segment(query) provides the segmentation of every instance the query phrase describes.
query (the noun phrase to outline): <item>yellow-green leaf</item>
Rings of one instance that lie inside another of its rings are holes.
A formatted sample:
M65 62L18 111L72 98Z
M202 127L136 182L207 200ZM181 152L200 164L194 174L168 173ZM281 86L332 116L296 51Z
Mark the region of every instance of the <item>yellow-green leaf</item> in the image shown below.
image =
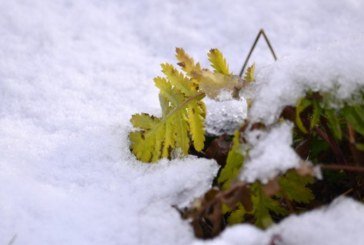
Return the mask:
M216 99L221 92L222 91L224 91L233 92L235 87L237 86L239 82L239 78L238 76L226 75L219 73L213 73L210 71L204 71L206 70L202 71L201 76L199 83L199 88L202 92L206 93L207 96L211 98Z
M151 115L144 113L140 113L142 114L134 114L130 120L132 124L135 128L138 128L146 130L153 128L154 126L160 122L160 119Z
M220 73L226 75L230 75L229 68L225 58L223 56L221 52L217 49L211 49L208 54L208 58L212 67L213 67L215 72Z
M179 62L178 64L189 76L193 76L194 77L199 74L202 70L200 64L194 62L193 58L192 58L181 48L176 48L176 57Z
M201 151L204 147L205 138L204 121L204 120L206 113L205 105L200 101L195 101L191 103L190 103L187 109L187 117L190 127L190 131L191 137L193 141L194 147L197 151Z
M246 73L245 71L244 81L248 82L249 83L253 82L255 79L255 64L251 65L253 66L248 67Z
M184 95L189 96L193 95L195 93L195 89L191 82L180 72L171 65L172 64L164 63L166 64L161 64L162 70L162 71L170 82L172 86L173 86L180 90Z

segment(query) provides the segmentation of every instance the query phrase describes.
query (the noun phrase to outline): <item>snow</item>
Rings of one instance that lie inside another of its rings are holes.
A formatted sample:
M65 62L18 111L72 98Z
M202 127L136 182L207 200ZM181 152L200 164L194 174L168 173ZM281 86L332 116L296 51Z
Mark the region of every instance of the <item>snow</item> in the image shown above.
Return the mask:
M265 67L258 71L256 81L252 89L253 91L254 102L248 116L254 121L262 121L269 124L276 120L283 108L288 105L295 105L299 98L303 96L306 91L310 90L314 91L331 92L340 100L348 100L352 98L359 89L364 87L364 63L361 56L364 51L364 36L360 36L355 38L351 37L340 40L323 46L319 46L312 50L305 50L301 52L297 52L292 56L288 56L281 59L273 66ZM341 106L339 105L330 105L333 106Z
M207 98L203 99L206 105L206 118L205 122L206 132L211 135L221 135L225 133L231 135L233 135L236 129L240 127L246 117L247 112L247 108L246 101L242 98L238 100L234 99L230 98L224 100L218 101Z
M206 51L214 47L221 49L229 62L232 71L238 72L256 34L262 26L266 31L280 60L275 64L265 46L261 42L251 60L256 62L257 78L255 92L258 97L250 113L255 119L272 122L283 105L293 103L308 85L327 91L336 83L340 84L338 96L346 98L363 82L362 42L364 37L364 4L359 0L333 1L240 1L236 0L218 1L113 0L41 1L14 0L0 2L0 244L7 244L12 240L17 244L190 244L196 240L188 223L182 220L172 205L184 205L208 189L217 171L217 165L212 161L189 157L182 160L166 161L153 165L142 165L129 153L127 137L130 127L129 119L131 114L139 112L159 113L158 96L151 79L160 71L159 63L166 61L174 62L173 53L175 47L182 47L196 59L207 65ZM282 233L285 240L321 244L331 240L332 244L355 243L363 239L358 230L364 219L362 205L347 199L327 208L287 219L271 230ZM234 243L235 236L244 235L248 241L265 241L265 234L245 224L228 230L215 241L224 244ZM321 236L315 234L319 223L324 230ZM346 228L338 233L335 225ZM308 225L311 219L316 221L315 226ZM331 222L339 218L341 223Z
M242 244L253 245L265 245L269 244L269 237L261 230L253 226L245 224L240 224L242 225L237 225L230 227L224 231L220 236L211 241L197 241L192 244L194 245L238 245Z
M279 234L281 237L281 244L295 244L299 245L304 244L316 244L318 243L323 245L336 244L340 245L351 244L364 244L364 239L361 228L364 224L364 207L361 203L348 198L339 197L335 200L327 207L316 210L297 216L291 216L278 225L272 228L268 232L268 234Z
M248 143L252 147L249 151L249 159L244 164L243 170L240 178L244 181L251 183L258 180L266 184L269 180L291 168L296 168L300 166L300 159L291 146L293 140L292 131L293 124L288 122L283 122L270 129L268 133L260 130L254 130L249 132L247 137Z

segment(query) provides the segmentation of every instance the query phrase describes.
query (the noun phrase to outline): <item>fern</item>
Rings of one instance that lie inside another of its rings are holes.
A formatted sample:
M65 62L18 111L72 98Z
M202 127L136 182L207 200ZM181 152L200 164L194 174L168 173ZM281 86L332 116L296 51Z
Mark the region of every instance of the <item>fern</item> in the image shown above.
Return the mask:
M225 58L223 56L221 52L217 49L211 49L208 54L208 58L212 67L213 67L215 72L218 73L220 73L226 75L230 75L229 68Z
M290 170L284 175L279 178L279 184L281 189L280 194L280 195L289 200L301 203L308 203L313 200L314 197L311 190L307 187L308 184L312 184L314 180L312 176L308 175L304 176L300 175L295 171L294 170Z
M253 184L252 189L252 201L254 209L253 210L252 214L254 215L255 219L255 223L258 227L265 228L272 224L273 220L270 214L272 212L279 215L286 215L287 211L281 206L279 202L268 196L264 193L262 186L258 181L257 183Z
M217 180L220 186L221 184L222 188L222 189L227 190L226 189L230 188L232 181L234 181L238 175L243 164L244 160L244 156L242 151L242 147L239 141L240 135L239 131L237 130L234 134L233 143L232 147L228 154L226 162L226 165L223 167Z
M254 72L255 74L255 64L251 65L253 66L248 67L244 77L244 81L248 82L249 83L253 82L255 79Z
M176 57L179 62L178 64L186 73L188 75L191 77L199 77L197 76L201 73L202 69L199 63L195 63L195 61L181 48L176 48Z
M205 135L204 124L206 109L202 98L206 95L212 98L216 98L221 90L228 90L233 91L234 87L239 83L239 78L230 74L226 60L220 51L216 49L210 50L208 57L215 72L201 68L200 64L195 62L183 49L177 47L176 54L178 65L183 69L184 73L180 71L172 65L167 63L161 64L162 72L166 77L155 77L154 82L159 91L159 97L162 114L159 118L145 113L132 116L131 123L137 130L130 133L129 137L132 151L138 159L144 162L154 162L162 158L171 158L173 150L180 149L183 155L188 154L191 144L198 153L204 148Z
M130 133L131 149L138 159L144 162L154 162L162 158L170 157L173 149L180 149L184 155L188 154L191 142L190 137L192 138L193 145L197 151L201 151L204 145L205 135L203 124L205 116L205 104L201 101L204 96L202 93L198 93L189 79L175 69L172 65L166 64L162 64L162 70L167 78L157 77L154 80L156 86L160 91L160 104L162 108L162 117L158 118L144 113L133 115L131 119L132 125L139 130Z

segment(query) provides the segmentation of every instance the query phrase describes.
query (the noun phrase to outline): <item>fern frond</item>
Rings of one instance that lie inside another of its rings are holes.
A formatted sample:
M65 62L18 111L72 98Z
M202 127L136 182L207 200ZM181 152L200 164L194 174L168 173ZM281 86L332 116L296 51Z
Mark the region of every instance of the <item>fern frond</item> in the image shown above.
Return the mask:
M216 98L222 90L233 91L234 87L238 84L239 78L230 74L227 63L221 52L216 49L212 49L209 54L209 59L216 72L201 68L200 64L195 62L182 48L176 48L176 56L182 69L187 75L179 71L171 64L165 63L161 65L165 77L157 77L153 79L156 86L160 91L159 96L160 104L162 111L162 117L158 118L147 114L137 114L132 117L131 122L137 131L130 133L131 149L138 159L145 162L153 162L164 157L172 158L172 152L176 149L180 149L183 155L187 155L190 147L192 144L196 151L201 151L204 147L205 137L204 122L206 115L206 108L201 99L206 95L212 98Z
M255 74L255 64L251 65L253 66L248 67L246 72L244 76L244 81L248 82L249 83L254 81L255 79L254 72Z
M204 131L200 131L202 130L200 129L204 127L204 120L206 113L206 109L204 104L200 101L195 101L191 103L190 103L188 107L187 108L187 119L189 123L190 127L190 134L193 141L194 148L198 151L200 151L204 148L205 136Z
M279 202L266 195L262 189L261 183L257 182L252 186L252 198L253 206L254 208L252 212L256 220L255 223L258 227L265 228L272 224L273 220L270 214L270 212L272 212L279 215L283 215L287 214L287 211L281 206Z
M223 190L230 188L232 181L233 181L237 178L244 161L244 156L242 151L240 141L239 143L240 134L238 130L234 132L234 135L232 147L228 154L226 162L226 164L222 169L219 176L217 182L218 180L219 185L221 185Z
M173 67L173 65L165 63L166 64L161 64L162 70L162 71L170 82L172 86L173 86L180 90L183 94L187 96L191 96L195 93L195 89L193 85L188 78L186 78L183 74Z
M181 48L176 48L176 57L179 62L178 64L182 69L182 70L186 72L188 76L194 77L199 74L202 70L202 69L199 63L195 63L195 61Z
M136 114L132 115L131 122L134 127L146 130L153 128L154 126L160 122L160 119L156 117L152 116L149 115L145 113L140 113L142 114Z
M160 91L159 97L162 110L162 117L158 118L147 114L137 114L132 116L131 121L134 127L140 130L131 132L129 136L132 151L138 159L144 162L154 162L162 158L171 157L173 150L180 149L183 155L187 155L191 144L191 138L194 147L197 151L201 151L204 146L205 137L204 122L206 112L204 103L200 100L204 97L204 93L198 93L193 86L189 86L189 80L180 73L171 65L166 64L162 65L163 71L168 78L156 77L154 80L155 85Z
M228 91L233 92L235 87L239 84L239 78L238 76L226 75L219 73L214 73L210 71L205 70L203 71L202 71L200 80L198 84L199 84L199 89L205 93L209 97L213 99L217 98L221 91Z
M223 56L221 52L217 49L211 49L208 54L208 58L212 67L214 68L214 72L219 73L226 75L230 75L229 68L225 58Z
M305 186L313 183L314 179L313 177L308 175L306 176L302 176L298 174L295 170L290 170L284 175L279 178L279 183L281 190L281 195L290 200L293 201L301 203L309 203L312 199L313 201L314 196L311 190Z
M151 127L130 133L129 138L131 142L131 146L132 150L136 157L142 161L147 162L151 162L155 161L160 157L161 153L160 154L161 148L161 135L164 129L164 125L161 120L157 120ZM131 121L134 127L142 125L141 121L152 121L153 117L147 114L140 114L137 116L133 116Z

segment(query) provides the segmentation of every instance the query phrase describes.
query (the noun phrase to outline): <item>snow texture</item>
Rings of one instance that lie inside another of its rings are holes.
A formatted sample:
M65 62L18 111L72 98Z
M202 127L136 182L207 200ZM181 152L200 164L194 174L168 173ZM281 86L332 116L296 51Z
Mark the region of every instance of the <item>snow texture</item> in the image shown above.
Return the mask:
M207 134L214 135L221 135L225 133L233 136L235 130L241 126L243 122L246 117L247 112L247 108L246 101L243 99L238 100L230 98L224 100L218 101L207 98L205 98L206 108L206 116L205 125Z
M185 48L187 52L207 66L206 52L211 48L217 47L225 54L232 71L238 72L256 34L261 27L265 29L278 55L279 61L274 64L265 45L260 43L252 58L257 68L257 81L255 91L259 98L251 110L251 116L257 119L272 122L283 105L294 103L307 85L330 91L335 83L340 84L338 95L346 98L363 82L363 61L364 5L361 0L258 1L238 0L215 1L115 0L57 0L53 1L35 0L1 1L0 6L0 244L83 244L190 244L195 241L191 228L171 205L183 205L200 195L209 187L217 169L215 162L191 157L179 161L163 162L155 165L142 165L129 153L127 135L130 129L129 117L138 112L160 113L157 92L151 79L160 71L159 63L166 61L174 62L173 51L176 46ZM308 243L315 244L346 244L363 243L363 233L358 230L364 220L362 206L348 199L326 209L290 218L271 230L282 233L284 241L300 244ZM216 242L232 244L242 235L253 244L266 239L264 233L246 225L226 231ZM320 235L316 227L321 227L325 230ZM335 226L340 224L340 234Z
M243 244L252 245L265 245L269 244L269 237L261 230L253 226L245 224L240 224L242 225L237 225L230 227L223 232L220 236L211 241L197 241L192 245L239 245Z
M272 128L267 132L256 130L249 132L247 138L248 142L252 147L249 153L249 160L244 163L241 179L250 183L259 180L265 183L279 174L284 172L289 169L299 167L300 163L300 159L291 146L293 137L292 136L292 123L284 122Z

